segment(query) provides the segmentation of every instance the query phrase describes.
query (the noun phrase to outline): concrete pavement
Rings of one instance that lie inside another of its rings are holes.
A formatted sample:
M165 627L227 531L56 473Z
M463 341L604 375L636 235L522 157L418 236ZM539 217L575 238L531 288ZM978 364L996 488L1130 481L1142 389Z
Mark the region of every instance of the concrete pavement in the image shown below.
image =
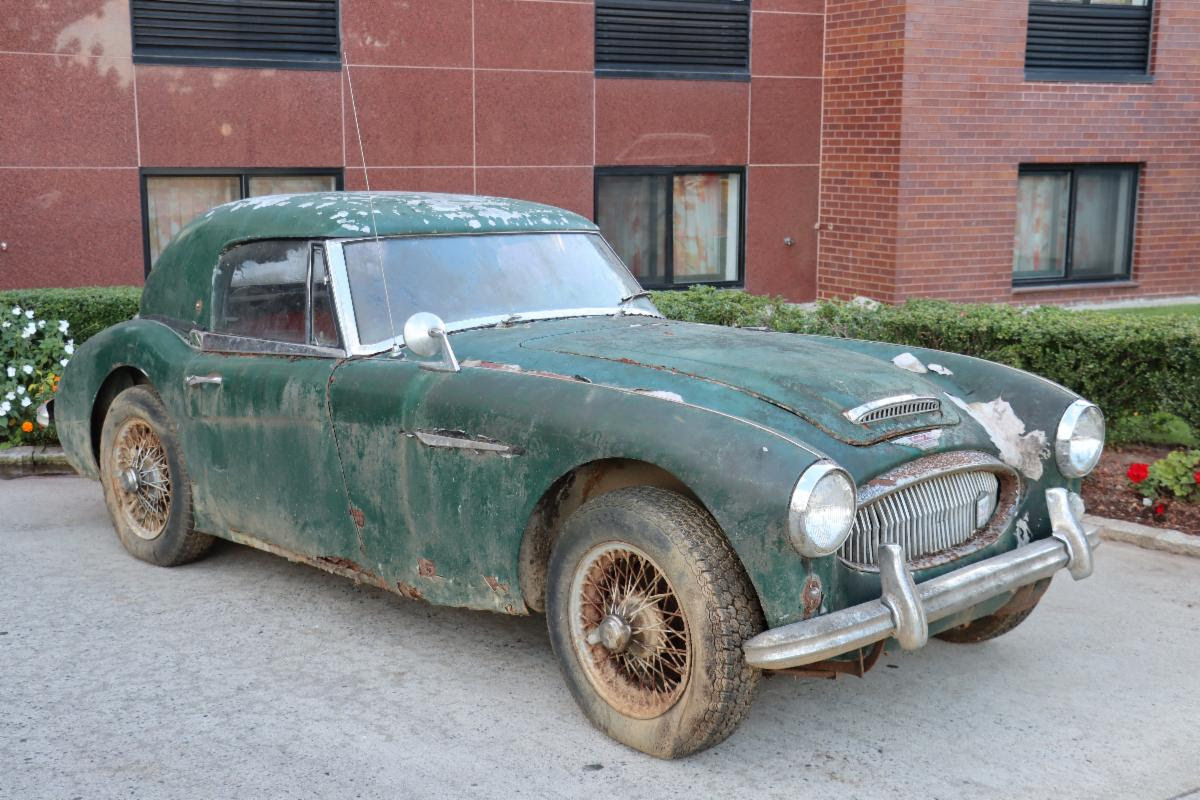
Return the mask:
M1200 798L1200 561L1108 542L1097 554L1096 575L1078 584L1060 574L1031 620L1000 640L969 647L934 641L922 651L886 655L865 679L803 680L780 676L766 681L748 720L724 745L680 762L660 762L615 744L591 728L570 699L548 645L543 620L432 608L242 547L223 543L203 562L176 569L155 568L126 555L112 532L97 484L75 477L38 477L0 482L0 798L618 797L893 798Z

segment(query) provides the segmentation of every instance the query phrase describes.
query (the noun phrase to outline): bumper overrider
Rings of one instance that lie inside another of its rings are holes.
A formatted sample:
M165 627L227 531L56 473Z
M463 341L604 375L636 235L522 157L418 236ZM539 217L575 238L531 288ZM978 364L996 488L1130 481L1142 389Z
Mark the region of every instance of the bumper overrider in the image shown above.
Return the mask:
M969 609L992 598L1048 577L1065 567L1076 581L1092 574L1092 552L1100 543L1097 529L1085 530L1066 488L1052 488L1045 493L1053 535L918 584L907 569L903 547L895 544L880 545L878 559L882 592L879 599L765 631L743 644L747 663L759 669L783 669L815 663L893 638L905 649L921 648L927 642L929 624Z

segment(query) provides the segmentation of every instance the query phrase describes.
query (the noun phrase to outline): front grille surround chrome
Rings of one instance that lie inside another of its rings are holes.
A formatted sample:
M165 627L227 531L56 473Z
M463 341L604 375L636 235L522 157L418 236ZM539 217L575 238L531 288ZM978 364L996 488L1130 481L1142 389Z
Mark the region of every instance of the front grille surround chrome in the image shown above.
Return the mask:
M1021 480L1016 471L989 455L972 450L939 454L915 460L881 475L861 486L858 492L858 511L854 528L838 552L840 561L857 571L877 572L878 546L889 542L902 544L907 557L907 566L915 571L948 563L993 544L1009 526L1016 514L1022 490ZM996 504L988 523L980 528L972 522L947 531L920 519L921 515L967 513L964 507L970 505L969 520L973 520L975 493L994 485L996 489ZM890 525L890 535L880 537L880 522Z
M845 411L844 415L853 423L865 425L877 422L929 413L941 412L942 406L939 398L907 394L878 399Z

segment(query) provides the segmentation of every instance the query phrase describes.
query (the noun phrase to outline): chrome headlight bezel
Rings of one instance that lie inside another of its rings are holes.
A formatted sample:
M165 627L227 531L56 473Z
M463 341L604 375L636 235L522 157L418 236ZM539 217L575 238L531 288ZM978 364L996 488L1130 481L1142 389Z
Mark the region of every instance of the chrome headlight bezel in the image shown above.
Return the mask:
M824 461L814 464L805 470L796 483L789 502L788 517L789 538L797 551L803 556L815 558L833 554L840 548L852 530L857 509L857 490L853 479L846 470L830 462ZM844 482L842 488L849 498L842 529L830 536L830 531L820 531L815 529L809 517L814 497L825 481Z
M1065 411L1058 425L1055 440L1055 459L1060 473L1069 478L1081 478L1087 475L1097 466L1104 449L1106 429L1103 413L1094 403L1081 399L1072 403ZM1073 450L1072 445L1080 431L1081 424L1098 424L1099 445L1085 463L1073 460Z

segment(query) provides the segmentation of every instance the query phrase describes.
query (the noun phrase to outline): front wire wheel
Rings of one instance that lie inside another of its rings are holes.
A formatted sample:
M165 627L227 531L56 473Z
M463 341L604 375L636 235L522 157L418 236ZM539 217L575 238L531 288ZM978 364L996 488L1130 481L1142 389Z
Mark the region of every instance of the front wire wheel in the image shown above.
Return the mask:
M719 743L734 730L748 711L761 674L746 663L741 645L765 626L757 597L742 566L714 519L693 500L671 491L653 487L630 487L610 492L585 503L568 518L553 551L548 572L546 611L550 640L569 690L591 722L614 739L648 754L663 758L683 757Z
M688 624L671 583L648 555L632 545L610 542L589 550L577 570L571 592L570 620L572 636L587 676L599 694L620 713L641 719L656 718L673 706L686 686L691 664Z

